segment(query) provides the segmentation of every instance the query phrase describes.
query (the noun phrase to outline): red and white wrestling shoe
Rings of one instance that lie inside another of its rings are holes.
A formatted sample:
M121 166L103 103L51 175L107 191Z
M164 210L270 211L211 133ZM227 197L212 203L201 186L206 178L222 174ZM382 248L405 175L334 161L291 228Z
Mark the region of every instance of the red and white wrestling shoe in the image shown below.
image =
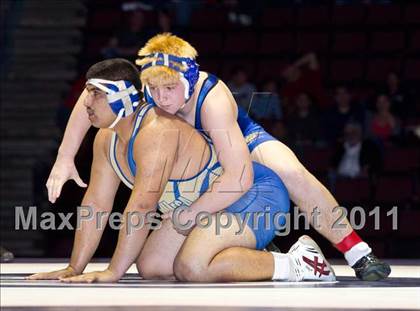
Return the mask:
M289 281L335 281L336 279L334 271L329 263L328 263L319 247L312 238L306 235L302 235L298 240L290 249L288 253L290 257L290 270Z

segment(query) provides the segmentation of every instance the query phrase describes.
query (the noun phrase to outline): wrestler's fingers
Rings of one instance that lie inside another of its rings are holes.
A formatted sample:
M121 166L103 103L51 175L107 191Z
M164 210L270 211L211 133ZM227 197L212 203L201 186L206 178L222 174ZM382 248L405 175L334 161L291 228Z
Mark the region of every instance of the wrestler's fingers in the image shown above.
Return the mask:
M80 177L77 172L76 172L72 178L73 178L73 179L77 184L79 186L84 188L87 187L87 184L84 182L83 181Z
M30 280L36 280L47 279L47 273L35 273L37 274L33 274L29 276L25 277L25 279Z
M53 191L53 204L59 196L60 196L63 185L65 181L62 179L57 179L54 184Z
M51 203L54 203L55 201L54 196L53 198L54 189L55 179L52 178L49 182L49 185L47 186L48 192L48 198Z
M62 282L67 283L72 283L83 282L83 280L87 277L83 275L77 275L79 276L67 277L61 277L58 279Z
M31 275L26 277L25 279L30 280L48 280L57 279L59 274L59 272L43 272L34 274Z

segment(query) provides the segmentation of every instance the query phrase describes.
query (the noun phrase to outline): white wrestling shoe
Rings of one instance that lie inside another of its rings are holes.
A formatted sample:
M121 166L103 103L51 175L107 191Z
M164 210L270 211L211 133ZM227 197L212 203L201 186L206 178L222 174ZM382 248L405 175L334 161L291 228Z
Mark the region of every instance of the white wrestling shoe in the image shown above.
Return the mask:
M328 263L319 247L312 238L306 235L302 235L298 240L290 249L288 253L290 257L290 270L289 281L335 281L336 279L334 271L329 263Z

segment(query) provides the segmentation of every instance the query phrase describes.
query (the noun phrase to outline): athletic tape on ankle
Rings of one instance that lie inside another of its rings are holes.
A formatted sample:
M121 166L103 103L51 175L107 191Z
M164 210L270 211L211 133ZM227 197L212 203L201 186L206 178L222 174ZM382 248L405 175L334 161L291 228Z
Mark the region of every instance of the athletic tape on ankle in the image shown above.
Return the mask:
M361 242L362 242L362 240L354 230L340 242L336 244L335 245L335 246L338 250L344 254L345 253L349 250L355 245Z

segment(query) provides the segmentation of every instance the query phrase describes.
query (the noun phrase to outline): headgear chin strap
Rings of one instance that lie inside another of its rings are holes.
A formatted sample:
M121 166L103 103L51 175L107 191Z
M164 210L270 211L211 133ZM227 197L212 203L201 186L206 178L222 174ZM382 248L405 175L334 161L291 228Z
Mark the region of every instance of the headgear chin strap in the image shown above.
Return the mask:
M181 82L184 84L185 90L184 97L186 102L190 98L194 91L194 89L199 77L199 65L191 58L183 57L179 57L174 55L162 53L155 53L144 56L146 58L154 58L154 60L150 62L143 64L140 69L144 70L153 66L164 66L173 69L179 73ZM146 86L147 90L150 94L147 84Z
M124 80L115 81L100 79L92 78L94 79L89 79L86 83L94 86L103 91L107 94L107 99L110 106L112 110L117 116L113 123L108 128L113 128L119 122L121 118L126 117L130 115L134 112L140 101L140 95L134 86L130 81Z

